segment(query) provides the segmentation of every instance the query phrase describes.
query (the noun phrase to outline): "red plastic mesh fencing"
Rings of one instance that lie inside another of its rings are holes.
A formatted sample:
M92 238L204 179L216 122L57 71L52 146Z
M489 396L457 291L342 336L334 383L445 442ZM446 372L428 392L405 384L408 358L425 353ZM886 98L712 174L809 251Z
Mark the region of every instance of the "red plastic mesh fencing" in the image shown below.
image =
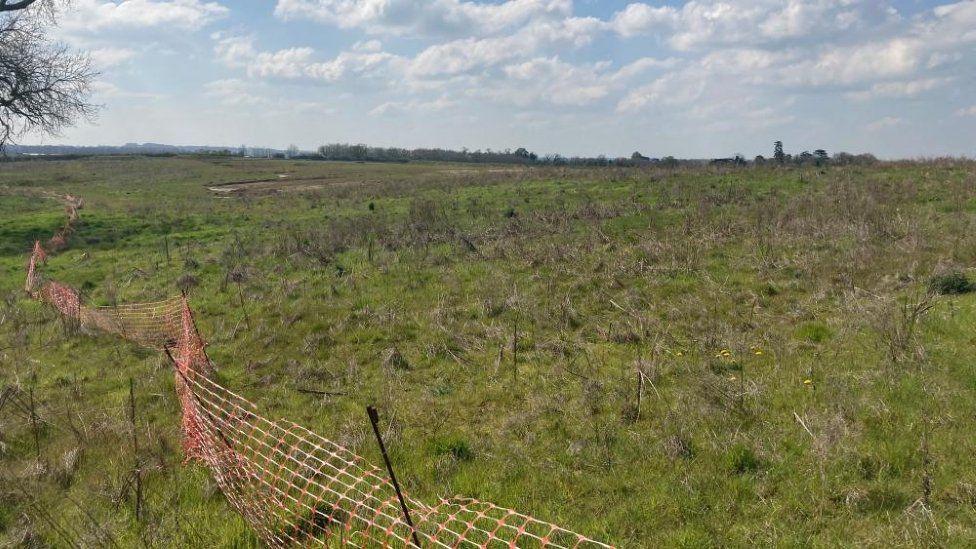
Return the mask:
M80 328L112 333L147 347L162 349L174 344L180 339L180 321L183 301L178 297L170 298L162 301L151 303L96 307L83 305L77 290L53 281L44 281L32 295L55 308L65 317L77 323Z
M35 241L35 243L28 261L27 270L27 278L25 286L25 291L29 294L34 295L35 290L38 286L40 279L40 275L38 269L39 265L46 262L47 256L39 241Z
M43 284L37 293L38 299L51 305L63 316L69 319L76 320L80 318L80 299L77 291L69 287L56 282L47 281Z
M485 502L460 498L445 499L431 506L407 497L415 529L406 524L394 488L381 470L347 449L290 421L268 419L259 414L257 406L219 384L185 296L153 303L100 307L84 306L76 290L55 282L45 282L32 292L44 251L37 244L28 266L28 290L82 327L112 333L146 346L165 350L174 363L176 390L182 413L181 426L185 458L206 464L228 501L269 547L289 547L315 545L369 547L409 547L414 531L424 547L510 547L580 548L609 546L544 521Z
M39 241L35 240L34 246L32 250L31 259L36 259L37 262L42 263L46 263L47 255L41 246Z
M324 545L335 542L356 546L410 546L411 528L405 523L394 489L382 471L349 450L294 423L268 420L259 414L255 405L203 375L185 379L201 428L201 459L210 467L225 496L269 546ZM471 499L446 499L433 506L408 498L418 536L424 547L610 547L583 536L514 511Z
M212 377L214 369L205 350L205 344L197 331L189 305L184 296L180 313L180 329L179 337L169 354L174 363L175 369L174 373L176 390L181 406L182 442L186 461L195 460L205 461L204 434L202 422L190 382L198 376Z
M66 247L68 237L74 232L76 223L80 218L79 211L83 206L83 201L79 198L70 195L66 195L61 198L65 203L66 220L64 224L47 243L50 250L55 251L59 251Z

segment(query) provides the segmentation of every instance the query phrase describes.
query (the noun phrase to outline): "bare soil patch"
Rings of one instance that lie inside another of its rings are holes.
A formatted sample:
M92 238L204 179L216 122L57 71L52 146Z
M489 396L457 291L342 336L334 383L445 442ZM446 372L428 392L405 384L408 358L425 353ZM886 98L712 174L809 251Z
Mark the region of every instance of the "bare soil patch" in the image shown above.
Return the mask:
M218 195L264 195L288 192L298 192L312 190L321 188L328 184L340 182L340 178L334 178L326 176L302 177L292 177L287 174L279 174L275 179L244 180L208 185L208 189Z

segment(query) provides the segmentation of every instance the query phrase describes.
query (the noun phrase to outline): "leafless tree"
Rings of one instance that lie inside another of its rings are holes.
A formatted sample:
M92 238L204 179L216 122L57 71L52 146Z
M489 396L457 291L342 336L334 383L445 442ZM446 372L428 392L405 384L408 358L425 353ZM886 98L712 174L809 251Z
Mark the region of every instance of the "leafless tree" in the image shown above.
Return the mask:
M49 39L46 30L55 23L57 0L0 0L0 152L17 137L36 131L54 135L80 119L91 119L97 108L89 102L90 86L96 74L87 55L73 52L63 45Z
M14 11L21 10L25 9L36 2L36 0L23 0L11 2L8 0L0 0L0 12L7 11Z

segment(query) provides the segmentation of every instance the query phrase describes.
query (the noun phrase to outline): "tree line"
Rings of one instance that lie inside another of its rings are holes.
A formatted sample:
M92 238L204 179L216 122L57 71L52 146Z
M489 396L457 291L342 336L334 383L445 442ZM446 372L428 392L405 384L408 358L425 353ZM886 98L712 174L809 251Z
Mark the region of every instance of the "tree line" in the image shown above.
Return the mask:
M319 157L326 160L398 162L421 161L473 162L494 163L516 163L527 164L539 161L539 156L522 148L513 150L494 151L490 149L471 151L467 149L455 150L436 148L424 148L410 149L394 147L376 147L363 144L333 143L320 146L317 151Z
M772 157L768 159L760 155L756 156L753 162L757 165L772 163L782 165L811 165L822 166L830 164L837 165L869 165L879 162L874 155L868 153L858 154L839 152L831 156L823 149L817 149L812 152L806 151L793 155L785 152L782 140L778 140L774 142Z
M540 155L524 148L497 150L471 150L464 148L457 150L438 148L421 148L411 149L392 147L376 147L363 144L333 143L320 146L316 155L290 155L296 158L312 158L328 160L347 161L401 162L420 161L434 161L468 163L526 164L564 166L631 166L649 163L659 163L666 166L677 166L680 162L673 157L665 157L661 159L648 158L636 153L630 157L611 158L604 155L590 157L553 154Z
M743 155L709 160L678 159L672 156L653 158L634 151L629 157L610 158L604 155L591 157L554 154L539 155L524 148L497 150L481 150L430 148L409 149L394 147L376 147L363 144L335 143L320 146L316 154L298 153L297 148L289 147L289 152L282 157L341 161L399 162L428 161L478 163L568 166L621 166L625 167L642 166L656 166L672 168L683 165L726 164L735 166L758 165L843 165L876 163L877 159L871 154L854 154L839 152L831 156L823 149L791 155L784 152L782 142L775 141L773 156L768 159L761 155L757 156L750 162Z

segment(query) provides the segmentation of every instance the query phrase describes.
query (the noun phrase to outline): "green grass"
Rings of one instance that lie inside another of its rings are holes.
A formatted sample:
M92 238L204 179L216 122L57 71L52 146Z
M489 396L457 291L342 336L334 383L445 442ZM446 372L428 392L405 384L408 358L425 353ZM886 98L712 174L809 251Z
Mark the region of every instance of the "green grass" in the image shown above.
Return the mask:
M92 303L147 301L178 293L180 277L192 276L191 302L223 383L258 403L268 416L292 419L380 464L363 407L375 403L390 426L388 443L398 475L413 497L430 501L455 494L493 501L619 546L860 545L966 545L976 534L976 374L972 363L976 293L928 295L930 280L941 272L970 273L976 259L976 165L969 163L902 163L866 168L710 170L504 169L422 163L399 165L222 159L182 157L0 163L0 383L33 392L41 422L38 468L32 428L11 404L0 410L0 525L7 543L96 545L253 546L256 539L228 506L203 468L182 464L172 372L159 355L105 335L67 333L53 313L23 295L24 263L34 238L50 236L63 221L61 205L48 196L67 192L85 198L81 224L66 251L51 258L44 274L82 289ZM141 457L146 473L146 516L136 522L127 480L133 461L125 409L130 376L136 381ZM283 172L307 186L278 193L213 193L210 184L277 177ZM921 303L933 306L915 321L906 313ZM343 396L319 397L295 389L339 391ZM637 415L637 368L646 379ZM227 279L230 272L244 273L240 286Z

